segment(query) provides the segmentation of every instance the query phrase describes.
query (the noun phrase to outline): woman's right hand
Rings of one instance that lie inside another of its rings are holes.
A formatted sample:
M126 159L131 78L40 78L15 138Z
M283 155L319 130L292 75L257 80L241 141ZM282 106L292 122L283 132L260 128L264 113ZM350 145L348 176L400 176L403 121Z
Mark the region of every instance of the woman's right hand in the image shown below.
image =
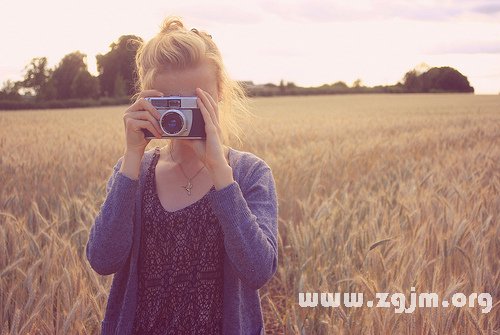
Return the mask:
M161 115L151 103L143 98L148 97L159 97L163 96L162 92L155 90L145 90L140 93L137 99L124 113L123 117L126 136L126 151L135 152L143 154L146 147L151 139L146 139L142 129L147 129L157 138L161 139L162 135L162 131L158 121Z

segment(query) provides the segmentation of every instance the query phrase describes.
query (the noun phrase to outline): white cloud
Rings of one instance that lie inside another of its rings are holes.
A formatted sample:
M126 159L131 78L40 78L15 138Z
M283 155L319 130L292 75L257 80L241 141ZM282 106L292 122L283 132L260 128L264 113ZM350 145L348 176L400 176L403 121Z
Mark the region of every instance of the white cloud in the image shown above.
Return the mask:
M488 19L495 20L500 17L500 6L497 2L484 0L474 1L443 1L439 0L429 1L384 0L374 1L360 1L350 2L335 0L262 0L258 3L261 9L283 19L301 22L315 22L319 21L328 22L351 21L377 21L398 18L407 20L424 21L436 21L460 19Z
M494 41L485 41L469 40L467 41L458 42L452 43L443 43L435 47L430 49L430 54L500 54L500 40Z

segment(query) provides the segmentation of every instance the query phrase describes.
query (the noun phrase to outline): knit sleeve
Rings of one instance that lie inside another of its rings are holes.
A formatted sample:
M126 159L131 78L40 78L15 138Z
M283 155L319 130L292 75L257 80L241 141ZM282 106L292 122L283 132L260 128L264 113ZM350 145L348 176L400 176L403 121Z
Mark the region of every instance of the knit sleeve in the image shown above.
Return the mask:
M115 165L112 173L107 182L106 189L106 197L98 213L90 230L89 237L86 247L86 256L92 268L98 273L102 275L108 275L117 272L127 259L132 245L134 204L139 183L138 180L131 179L119 171L123 158L122 156Z
M255 290L259 289L270 280L277 270L278 258L277 236L278 232L278 208L275 184L271 169L263 160L256 167L241 183L235 181L223 188L212 193L210 198L213 209L218 218L224 233L224 245L230 262L242 281Z

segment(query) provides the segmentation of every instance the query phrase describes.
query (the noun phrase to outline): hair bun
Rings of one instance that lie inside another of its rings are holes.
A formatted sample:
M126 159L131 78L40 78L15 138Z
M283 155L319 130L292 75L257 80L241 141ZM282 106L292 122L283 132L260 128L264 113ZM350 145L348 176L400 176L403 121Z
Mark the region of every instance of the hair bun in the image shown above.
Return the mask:
M168 33L172 31L183 30L185 30L184 24L182 22L180 18L174 17L168 17L163 23L161 27L161 33Z

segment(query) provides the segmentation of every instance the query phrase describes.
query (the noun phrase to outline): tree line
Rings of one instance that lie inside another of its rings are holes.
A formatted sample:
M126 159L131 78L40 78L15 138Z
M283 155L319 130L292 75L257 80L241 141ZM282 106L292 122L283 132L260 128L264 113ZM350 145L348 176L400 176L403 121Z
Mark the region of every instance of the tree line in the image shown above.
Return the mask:
M470 84L466 76L462 75L458 70L450 67L430 67L425 64L421 64L406 73L401 81L393 85L379 85L371 87L364 85L361 79L356 79L351 86L342 81L338 81L332 84L325 84L315 87L301 87L296 85L292 82L284 82L283 80L277 85L270 83L263 85L254 85L253 82L242 82L250 96L300 95L337 94L372 93L473 93L474 89Z
M46 108L119 104L130 102L130 97L138 90L135 86L136 81L135 56L142 39L134 35L123 35L115 42L111 43L108 53L96 55L98 75L94 76L88 71L86 55L78 51L65 55L54 68L49 68L46 56L33 58L25 68L23 79L19 81L7 80L0 90L0 109L37 108ZM474 88L470 86L468 79L458 71L450 67L428 67L424 68L420 67L411 70L406 73L401 81L394 85L368 87L363 85L361 79L356 80L351 86L341 81L316 87L300 87L291 82L286 83L282 80L278 85L271 83L260 85L255 85L251 82L241 82L250 96L363 93L427 93L450 92L474 92Z
M87 62L87 56L79 51L76 51L64 56L58 64L52 69L48 67L47 57L34 57L24 69L24 78L16 82L9 80L4 83L0 93L0 108L10 109L9 107L33 108L40 107L63 107L77 105L95 105L121 103L126 103L135 92L136 73L135 68L135 57L141 38L134 35L124 35L110 45L110 50L105 54L100 54L96 56L98 76L94 76L88 71Z

